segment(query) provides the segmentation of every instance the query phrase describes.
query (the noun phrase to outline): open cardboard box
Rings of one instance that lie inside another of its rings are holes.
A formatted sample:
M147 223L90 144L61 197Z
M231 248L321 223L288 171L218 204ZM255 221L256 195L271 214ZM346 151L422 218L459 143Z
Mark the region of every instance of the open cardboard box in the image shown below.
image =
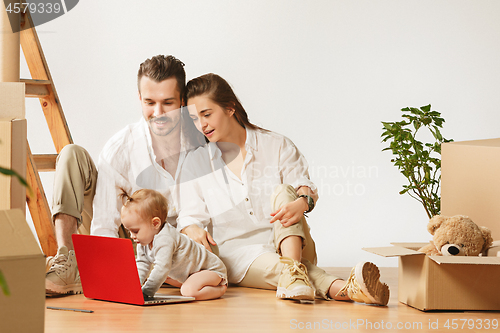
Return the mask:
M489 227L495 244L488 251L488 257L462 257L428 256L416 250L429 243L392 243L394 246L378 248L365 248L364 250L386 257L399 257L399 269L398 298L400 302L424 311L435 310L500 310L500 139L482 140L446 143L442 145L441 191L441 214L446 216L461 215L469 216L477 225Z
M17 208L13 210L0 210L0 271L8 287L8 295L5 295L0 287L0 332L4 333L13 332L44 332L45 302L45 259L25 219L23 212Z
M429 243L392 243L393 247L365 248L363 250L386 257L399 257L398 286L398 301L423 311L436 310L500 310L500 257L472 257L428 256L415 250Z

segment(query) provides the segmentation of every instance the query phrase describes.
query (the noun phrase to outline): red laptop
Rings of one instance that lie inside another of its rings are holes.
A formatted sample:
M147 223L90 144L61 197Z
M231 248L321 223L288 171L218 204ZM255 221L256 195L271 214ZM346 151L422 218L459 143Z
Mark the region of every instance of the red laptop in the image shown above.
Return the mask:
M72 237L84 295L85 297L100 300L110 301L138 305L146 305L176 303L194 301L194 297L187 297L181 296L156 294L153 298L145 300L143 295L138 274L132 242L130 239L82 235L74 234Z

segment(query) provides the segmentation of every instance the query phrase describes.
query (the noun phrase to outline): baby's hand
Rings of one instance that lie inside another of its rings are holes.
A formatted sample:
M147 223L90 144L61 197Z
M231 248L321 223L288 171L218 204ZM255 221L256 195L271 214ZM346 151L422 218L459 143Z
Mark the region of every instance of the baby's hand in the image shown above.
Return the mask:
M143 293L144 302L145 301L150 301L154 299L154 296L150 296Z

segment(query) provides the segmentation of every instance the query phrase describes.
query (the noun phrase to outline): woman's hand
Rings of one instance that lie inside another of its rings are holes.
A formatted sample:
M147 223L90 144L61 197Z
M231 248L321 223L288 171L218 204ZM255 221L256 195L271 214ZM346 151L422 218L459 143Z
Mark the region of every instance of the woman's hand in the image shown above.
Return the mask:
M309 207L307 203L306 199L301 197L294 201L284 205L276 211L270 214L273 217L269 223L273 223L279 220L284 227L288 227L294 224L298 223L303 216L304 212L308 210Z
M181 233L183 233L189 237L196 242L204 246L208 251L212 252L212 248L211 250L210 244L215 245L213 246L217 245L210 234L205 230L194 224L181 229Z

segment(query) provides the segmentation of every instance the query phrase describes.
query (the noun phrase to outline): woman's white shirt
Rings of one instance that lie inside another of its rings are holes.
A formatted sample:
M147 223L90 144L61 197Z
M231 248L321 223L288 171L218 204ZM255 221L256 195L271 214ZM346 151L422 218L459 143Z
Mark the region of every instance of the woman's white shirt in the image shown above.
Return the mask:
M289 184L296 188L307 186L315 191L316 187L309 179L308 166L304 157L290 140L282 135L267 130L253 130L246 128L246 155L240 175L241 179L231 172L222 159L222 154L216 143L211 143L188 154L179 176L180 183L173 196L179 211L177 225L178 231L192 224L207 228L219 246L220 256L227 267L229 282L237 283L242 280L251 264L257 257L266 252L275 252L273 226L270 222L271 218L271 196L276 186L282 184Z

